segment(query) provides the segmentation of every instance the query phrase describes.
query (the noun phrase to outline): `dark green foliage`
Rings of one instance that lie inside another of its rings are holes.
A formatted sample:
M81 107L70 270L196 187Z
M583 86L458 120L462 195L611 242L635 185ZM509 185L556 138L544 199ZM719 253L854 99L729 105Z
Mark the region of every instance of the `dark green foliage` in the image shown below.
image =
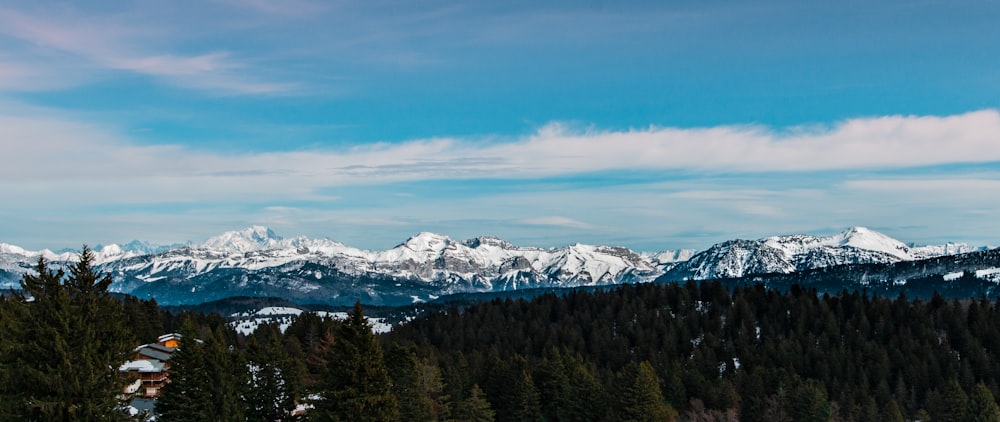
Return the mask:
M231 350L225 342L227 335L220 330L199 332L192 321L188 320L181 328L182 343L171 360L170 382L162 388L160 396L156 403L156 411L162 420L208 421L245 421L245 404L241 397L246 384L246 371L239 353Z
M904 422L904 418L901 410L895 400L890 400L886 406L883 410L880 416L880 420L886 422Z
M466 398L456 403L453 418L454 422L491 422L495 420L495 413L478 385L473 385Z
M614 387L615 400L612 412L616 421L667 421L675 419L677 414L665 401L661 393L658 380L650 362L645 361L640 363L629 362L616 377Z
M517 355L505 361L493 356L489 365L488 379L490 388L486 393L493 406L498 421L535 421L541 419L541 406L539 393L529 372L528 362L522 356Z
M301 364L305 372L302 383L305 388L311 388L317 384L323 376L326 370L326 355L330 346L333 342L333 333L338 324L331 318L318 316L314 313L303 313L292 321L284 334L286 351Z
M170 383L161 390L160 396L156 403L156 412L165 420L176 419L196 420L195 415L207 413L213 402L211 387L213 380L209 377L207 352L205 345L198 340L199 336L192 320L187 320L180 330L183 342L173 356L171 362ZM208 415L199 420L209 421Z
M419 359L414 349L392 344L385 356L386 366L392 380L392 391L399 406L399 421L433 421L440 420L449 413L445 403L446 399L443 395L443 386L439 369L429 365Z
M946 406L959 406L955 389L947 395L942 380L955 378L959 385L1000 386L1000 303L984 300L950 301L937 294L929 300L889 299L858 292L819 295L817 291L792 287L782 293L759 285L738 287L730 292L715 282L676 284L628 285L605 290L544 295L531 300L498 300L421 317L397 328L385 340L418 343L418 353L432 357L446 375L446 390L462 395L473 384L482 385L499 419L510 415L513 366L528 371L540 395L542 415L548 420L583 420L581 415L599 415L582 409L596 400L573 401L580 397L613 397L614 375L631 363L647 361L657 377L664 400L686 415L696 399L705 410L702 414L731 415L734 411L744 421L794 420L860 420L895 419L892 402L903 419L913 419L922 408L941 418ZM570 356L580 361L569 365ZM571 387L566 395L566 376Z
M606 420L609 407L609 397L594 368L583 363L582 360L567 362L567 375L570 386L565 409L561 409L557 420L566 421L601 421Z
M247 373L247 383L241 395L246 403L247 420L256 421L285 421L291 418L289 412L296 407L296 402L302 390L300 380L303 373L300 366L288 355L282 341L282 335L275 324L261 324L248 340L246 347L247 363L245 369Z
M970 422L1000 422L1000 410L991 391L983 384L979 382L973 389L969 397L969 410L968 414Z
M20 285L30 300L16 294L8 297L0 303L0 420L87 421L125 420L120 394L127 380L117 369L128 357L135 344L131 330L126 326L122 302L110 296L107 290L112 278L93 269L93 251L84 246L79 261L70 267L68 276L61 270L53 270L41 258L35 269L37 274L25 274Z
M967 395L956 380L950 380L939 393L938 402L932 414L932 419L939 422L966 421L968 417L969 403Z
M819 383L813 380L809 380L799 385L791 398L791 404L792 416L796 422L826 422L830 420L831 416L830 406L824 389Z
M310 419L321 421L390 421L395 419L398 414L396 399L391 390L391 382L383 360L383 352L365 317L359 301L348 315L348 319L338 326L326 355L326 372L319 382L317 391L321 398L315 402L315 409L310 412Z

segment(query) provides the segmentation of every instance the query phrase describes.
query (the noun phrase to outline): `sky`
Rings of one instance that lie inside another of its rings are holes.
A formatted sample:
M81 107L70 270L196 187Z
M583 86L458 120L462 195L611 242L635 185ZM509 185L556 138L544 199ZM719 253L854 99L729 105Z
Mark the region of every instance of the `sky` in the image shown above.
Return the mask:
M313 1L309 0L45 1L0 2L0 242L32 249L58 249L142 240L160 244L199 242L225 231L265 224L284 237L328 238L364 249L388 249L425 230L463 239L490 234L524 246L556 247L576 243L619 245L642 251L704 248L723 240L800 233L824 235L863 225L909 243L1000 245L1000 24L1000 3L992 0L746 1Z

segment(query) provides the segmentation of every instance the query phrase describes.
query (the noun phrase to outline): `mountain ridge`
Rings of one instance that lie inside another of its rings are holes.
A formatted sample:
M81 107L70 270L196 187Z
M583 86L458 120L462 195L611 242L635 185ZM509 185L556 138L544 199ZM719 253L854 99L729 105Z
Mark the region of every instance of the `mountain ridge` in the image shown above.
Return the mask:
M240 295L274 295L298 299L343 303L358 298L373 304L398 304L433 300L441 295L535 288L597 286L651 281L666 276L679 280L741 277L754 274L787 273L844 264L891 263L984 249L958 244L921 247L908 245L865 227L853 227L832 236L791 235L771 236L755 240L739 239L718 243L703 251L684 250L642 254L620 246L574 244L558 248L522 247L489 235L460 241L438 233L420 232L392 248L380 251L361 250L326 238L312 239L302 236L284 239L265 226L252 226L242 230L227 231L200 244L185 244L150 253L157 246L139 242L129 243L144 250L108 245L96 251L99 268L113 276L112 290L156 299L162 303L190 303ZM53 262L70 262L76 258L71 253L35 252L0 243L0 285L16 286L16 276L30 270L40 255Z

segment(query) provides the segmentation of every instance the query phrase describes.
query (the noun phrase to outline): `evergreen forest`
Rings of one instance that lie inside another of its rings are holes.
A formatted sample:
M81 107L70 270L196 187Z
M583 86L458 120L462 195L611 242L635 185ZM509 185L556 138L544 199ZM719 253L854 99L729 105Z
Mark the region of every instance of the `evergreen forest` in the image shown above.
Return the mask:
M110 276L93 271L93 254L85 247L79 262L64 271L39 260L35 273L23 276L21 292L10 292L0 302L0 420L51 421L139 420L147 415L129 415L122 388L129 380L117 370L137 345L154 342L161 333L178 332L184 340L171 362L170 383L164 387L155 407L159 421L910 421L1000 421L996 398L1000 390L1000 300L966 299L884 297L857 290L830 294L793 286L781 292L759 285L727 286L718 282L654 283L548 293L533 298L501 299L452 307L415 318L383 335L374 335L359 302L343 321L304 313L283 330L276 324L265 324L249 335L237 334L219 313L162 310L154 302L109 293Z

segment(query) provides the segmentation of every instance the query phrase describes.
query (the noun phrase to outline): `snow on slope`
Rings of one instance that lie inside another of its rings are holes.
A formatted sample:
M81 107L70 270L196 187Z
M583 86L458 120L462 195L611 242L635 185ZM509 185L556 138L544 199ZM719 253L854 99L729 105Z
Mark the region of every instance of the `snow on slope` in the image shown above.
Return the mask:
M229 323L237 332L246 335L253 333L260 325L268 323L278 323L279 329L283 334L296 317L307 311L289 307L266 307L254 312L237 313L230 316L235 319ZM372 331L377 334L391 331L393 325L385 323L383 318L371 318L366 316L365 318L372 327ZM345 320L349 315L345 312L335 312L315 311L314 313L321 317L327 317L339 320Z
M155 246L133 241L125 248L113 244L97 249L97 263L116 280L111 289L128 294L142 288L151 298L166 293L179 295L182 287L192 301L216 288L216 295L233 294L266 295L294 291L300 296L322 294L379 296L403 285L405 297L421 298L460 292L507 290L531 287L600 285L651 281L665 272L676 279L701 279L740 276L757 273L786 272L850 263L892 262L924 258L973 250L965 245L912 247L877 232L859 226L831 236L820 237L806 235L774 236L756 240L735 240L721 243L697 254L690 250L670 251L653 254L638 254L626 248L577 244L560 248L520 247L494 237L480 237L459 242L441 234L423 232L390 249L381 251L360 250L329 239L282 238L266 227L253 226L243 230L225 232L200 244L188 244L151 255L141 251ZM74 261L77 257L74 253L33 252L0 243L0 268L16 275L29 270L39 255L53 261ZM330 284L337 279L349 284ZM0 284L17 282L0 280ZM175 287L162 287L171 282Z
M774 236L761 239L765 245L781 250L788 257L805 254L817 249L849 247L864 250L879 252L896 257L900 260L910 260L914 259L909 247L897 240L878 232L873 231L864 227L852 227L843 232L831 236L819 237L806 235Z
M766 237L755 241L747 240L733 240L714 245L707 250L694 255L690 259L670 270L670 276L680 279L735 278L751 274L782 273L846 264L899 262L972 251L968 246L951 244L940 246L912 247L883 234L864 227L852 227L840 233L829 236L793 235Z

